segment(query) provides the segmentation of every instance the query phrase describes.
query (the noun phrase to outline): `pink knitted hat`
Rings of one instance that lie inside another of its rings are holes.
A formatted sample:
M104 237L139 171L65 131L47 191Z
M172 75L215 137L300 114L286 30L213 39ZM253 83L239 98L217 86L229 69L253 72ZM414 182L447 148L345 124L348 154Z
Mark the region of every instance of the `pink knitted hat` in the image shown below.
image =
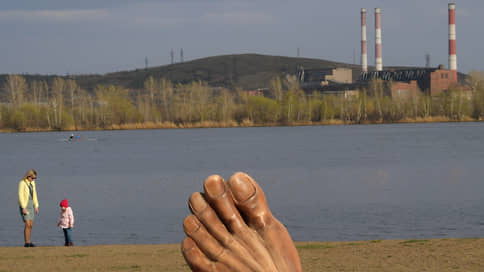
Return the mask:
M60 207L65 207L66 209L69 205L68 204L68 200L67 199L63 199L60 203Z

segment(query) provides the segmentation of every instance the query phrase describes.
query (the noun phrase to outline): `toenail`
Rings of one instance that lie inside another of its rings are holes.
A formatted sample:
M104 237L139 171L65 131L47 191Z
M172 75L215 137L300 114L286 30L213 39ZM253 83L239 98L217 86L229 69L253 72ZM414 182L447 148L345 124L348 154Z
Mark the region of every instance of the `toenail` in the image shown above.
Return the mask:
M205 183L204 188L205 186L205 192L212 198L217 198L221 196L225 193L225 188L224 181L219 179L210 179L209 177Z
M182 251L184 252L188 252L195 248L195 242L189 238L186 238L191 240L187 240L183 241L182 246Z
M237 176L237 177L230 180L229 183L230 188L234 197L237 202L243 202L247 200L255 194L255 188L246 176Z
M190 234L196 232L200 227L200 226L194 218L196 217L192 216L189 216L184 220L183 224L184 230L187 234Z
M187 253L195 248L193 247L183 247L182 250L183 252Z
M207 205L206 201L200 193L196 193L192 195L189 202L190 206L191 209L196 213L202 212L202 211L206 209Z

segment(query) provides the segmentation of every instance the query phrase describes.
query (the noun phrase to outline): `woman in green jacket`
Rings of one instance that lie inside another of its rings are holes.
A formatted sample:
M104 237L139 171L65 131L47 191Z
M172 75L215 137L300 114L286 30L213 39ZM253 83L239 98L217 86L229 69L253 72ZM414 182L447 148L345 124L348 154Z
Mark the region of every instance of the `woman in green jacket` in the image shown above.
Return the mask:
M25 225L24 231L25 247L34 247L35 245L30 241L31 233L33 225L34 217L34 212L38 214L39 205L38 202L35 181L37 177L37 172L33 169L28 170L23 179L19 182L18 193L19 210Z

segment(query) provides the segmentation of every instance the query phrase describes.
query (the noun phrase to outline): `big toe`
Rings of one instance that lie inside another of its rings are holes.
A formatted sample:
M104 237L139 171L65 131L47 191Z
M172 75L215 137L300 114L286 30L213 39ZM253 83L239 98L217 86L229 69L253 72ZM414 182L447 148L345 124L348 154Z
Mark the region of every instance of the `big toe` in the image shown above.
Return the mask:
M235 204L250 227L256 230L264 242L277 268L277 271L301 271L300 260L297 251L287 230L272 214L268 206L264 193L256 181L246 174L240 172L233 175L229 180L228 184Z
M273 218L267 203L264 193L256 181L246 174L241 172L237 172L228 180L229 187L236 205L251 228L260 229L264 228L272 224Z

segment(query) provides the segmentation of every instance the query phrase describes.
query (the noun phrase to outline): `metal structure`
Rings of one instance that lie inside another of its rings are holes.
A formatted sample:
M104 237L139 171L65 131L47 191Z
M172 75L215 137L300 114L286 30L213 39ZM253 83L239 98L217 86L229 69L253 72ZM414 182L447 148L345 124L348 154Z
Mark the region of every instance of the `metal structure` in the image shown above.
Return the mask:
M359 81L369 81L373 79L380 79L388 81L403 81L420 80L427 76L430 73L437 69L411 69L407 70L387 71L383 71L361 72Z
M381 20L381 12L380 8L375 8L375 66L377 71L381 71L383 70L382 49L382 41Z
M456 44L456 37L455 16L455 4L451 2L448 6L449 18L449 70L451 70L453 75L453 80L457 81L457 65Z
M431 66L431 56L428 52L425 56L425 67L428 68Z
M367 38L366 19L366 9L362 8L361 11L361 58L362 72L366 72L368 71L367 60Z

